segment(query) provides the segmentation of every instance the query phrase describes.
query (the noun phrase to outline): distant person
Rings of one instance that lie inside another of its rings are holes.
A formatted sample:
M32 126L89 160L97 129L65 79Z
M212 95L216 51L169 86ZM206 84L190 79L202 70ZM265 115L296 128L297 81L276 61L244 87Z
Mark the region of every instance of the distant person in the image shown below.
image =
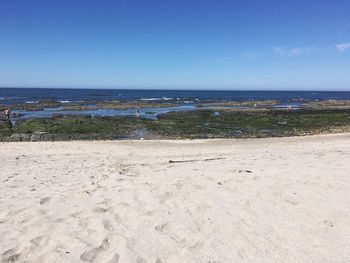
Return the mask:
M136 117L139 118L140 118L141 114L140 108L137 108L136 113Z
M10 108L7 108L4 112L4 114L7 120L11 119L10 118L11 112Z
M10 120L11 114L11 109L9 108L7 108L4 112L5 117L7 121L9 128L12 128L13 126L11 119Z

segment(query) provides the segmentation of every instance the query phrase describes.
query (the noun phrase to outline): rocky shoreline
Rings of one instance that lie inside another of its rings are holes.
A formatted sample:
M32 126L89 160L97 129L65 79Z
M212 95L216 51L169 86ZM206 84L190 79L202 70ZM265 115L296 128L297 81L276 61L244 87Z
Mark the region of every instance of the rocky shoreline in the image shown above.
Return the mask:
M256 109L248 110L228 109L212 110L203 110L176 112L171 112L159 115L157 120L153 120L133 117L103 117L76 115L58 115L51 118L30 118L17 120L15 127L10 128L5 120L0 120L0 141L56 141L79 140L112 140L135 139L179 139L236 138L280 137L332 133L350 132L350 109L301 109L297 110L283 109Z
M191 100L180 100L172 99L170 100L161 102L157 101L125 101L121 100L109 101L93 101L71 102L65 102L54 100L44 100L33 103L21 103L9 105L0 104L0 111L2 111L9 107L13 110L35 111L54 108L57 108L63 111L66 110L73 110L77 111L82 110L108 109L123 110L127 109L172 107L182 105L185 103L191 103L196 107L200 108L205 107L251 107L266 108L273 107L280 104L282 101L267 99L269 100L257 100L235 101L227 101L207 100L203 101ZM286 105L290 104L297 103L303 108L350 108L350 100L337 100L331 99L319 101L320 100L309 100L298 98L287 101Z

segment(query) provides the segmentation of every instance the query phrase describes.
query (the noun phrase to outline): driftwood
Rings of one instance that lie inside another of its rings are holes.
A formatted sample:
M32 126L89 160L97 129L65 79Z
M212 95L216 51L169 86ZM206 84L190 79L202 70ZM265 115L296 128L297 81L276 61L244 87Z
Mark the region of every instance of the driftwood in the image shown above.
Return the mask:
M177 163L192 162L205 161L209 161L218 160L227 159L225 158L207 158L209 159L195 160L170 160L167 162L172 163Z

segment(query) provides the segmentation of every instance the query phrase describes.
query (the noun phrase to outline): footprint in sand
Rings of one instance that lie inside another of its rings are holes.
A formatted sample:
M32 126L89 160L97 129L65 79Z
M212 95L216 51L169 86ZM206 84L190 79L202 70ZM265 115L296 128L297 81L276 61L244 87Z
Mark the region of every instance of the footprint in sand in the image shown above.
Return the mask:
M80 257L81 260L87 262L93 262L94 259L103 251L107 250L109 247L109 240L107 236L103 241L102 243L99 247L93 248L92 249L87 251L83 253Z
M38 236L30 240L31 243L36 247L42 246L40 245L44 242L42 241L48 238L45 236Z
M169 227L167 223L159 225L158 224L155 228L155 230L159 232L164 232L167 228L168 230L168 226Z
M40 205L42 205L47 203L52 199L50 197L46 197L40 200Z
M2 262L15 262L20 258L21 254L19 253L16 254L16 250L15 248L7 250L3 253L2 254Z
M197 242L193 245L188 247L191 252L194 252L199 250L202 249L203 245L204 247L204 243L202 242Z
M99 213L105 213L109 210L106 208L96 207L94 210L94 212Z
M172 198L173 195L172 192L165 192L165 193L161 195L159 200L161 204L162 202L162 204L164 203L168 200Z
M103 220L103 225L105 230L110 231L114 230L113 229L113 227L110 221L108 220Z
M116 253L115 254L111 260L106 263L118 263L119 261L120 256L118 255L120 254Z
M102 243L99 247L93 248L83 253L80 257L81 260L87 262L94 262L97 257L103 252L108 250L110 246L110 241L107 236L102 242ZM118 263L119 261L120 256L118 253L114 253L113 257L109 260L104 261L104 262L111 263Z
M89 262L93 262L94 258L95 259L102 249L99 247L97 247L83 253L80 258L82 261Z

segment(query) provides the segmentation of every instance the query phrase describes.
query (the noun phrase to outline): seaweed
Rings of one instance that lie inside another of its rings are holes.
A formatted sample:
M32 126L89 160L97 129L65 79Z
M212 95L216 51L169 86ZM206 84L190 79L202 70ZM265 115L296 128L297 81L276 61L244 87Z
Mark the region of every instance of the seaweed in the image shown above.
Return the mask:
M156 120L131 117L99 117L76 115L58 115L51 118L35 118L29 119L19 118L14 127L10 128L4 120L0 120L0 140L4 141L33 140L57 140L132 139L144 138L149 139L161 138L172 139L217 138L239 138L292 136L350 131L350 109L311 109L289 110L276 109L262 110L219 110L202 110L162 113Z

